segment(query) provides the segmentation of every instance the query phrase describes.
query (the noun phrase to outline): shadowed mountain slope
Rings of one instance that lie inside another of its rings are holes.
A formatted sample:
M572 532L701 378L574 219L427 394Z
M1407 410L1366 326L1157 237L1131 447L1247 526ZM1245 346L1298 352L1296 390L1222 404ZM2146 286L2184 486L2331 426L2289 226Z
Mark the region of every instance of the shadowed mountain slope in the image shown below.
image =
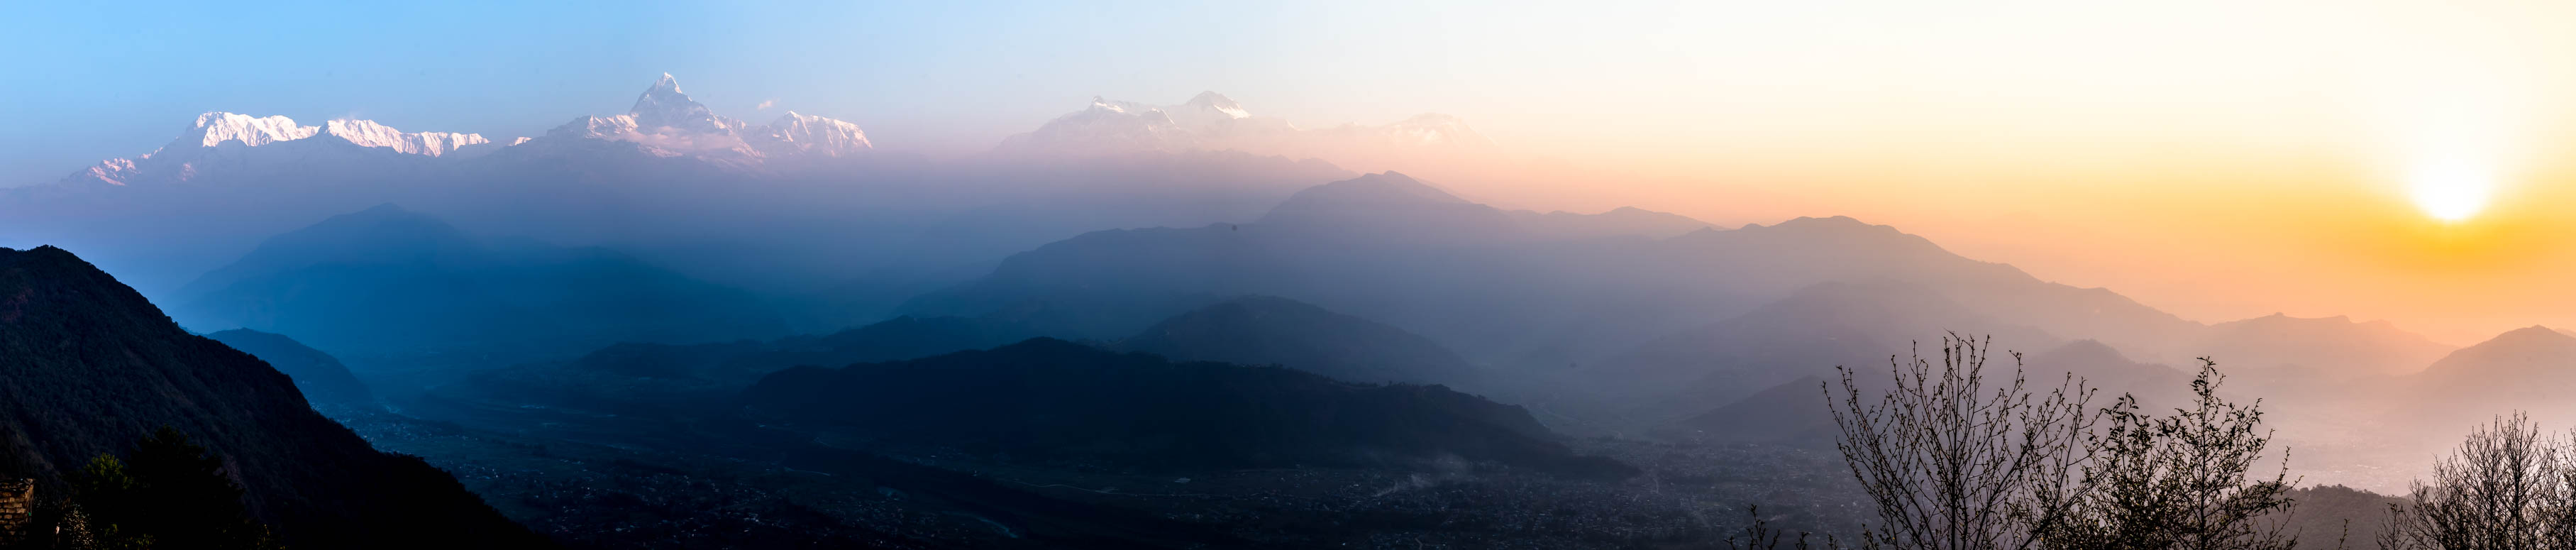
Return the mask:
M337 359L282 335L245 329L234 329L207 334L207 337L260 359L290 377L307 399L312 403L376 408L374 397Z
M544 542L497 514L448 475L415 458L378 452L350 431L314 412L289 378L258 359L216 341L185 332L140 295L65 250L43 247L29 250L0 249L0 381L0 468L10 476L33 477L55 491L86 460L103 453L124 454L136 439L163 426L173 427L219 456L226 469L245 489L252 513L281 530L290 546L310 548L479 548L537 546Z

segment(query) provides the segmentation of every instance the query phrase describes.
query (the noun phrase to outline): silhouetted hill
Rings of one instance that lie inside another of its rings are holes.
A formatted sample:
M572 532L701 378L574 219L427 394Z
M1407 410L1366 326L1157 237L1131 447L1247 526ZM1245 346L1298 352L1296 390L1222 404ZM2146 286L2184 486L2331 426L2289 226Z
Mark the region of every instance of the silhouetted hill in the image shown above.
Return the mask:
M2483 423L2495 416L2523 410L2545 424L2558 425L2576 416L2576 381L2576 337L2540 325L2506 332L2483 342L2451 352L2421 372L2406 376L2400 387L2414 402L2398 420L2420 424L2435 441L2449 441L2470 426Z
M2073 375L2107 395L2130 393L2138 395L2147 408L2178 406L2186 402L2188 384L2200 366L2197 360L2183 367L2136 361L2100 341L2087 339L2070 342L2043 352L2026 355L2023 361L2026 370L2035 382L2045 382L2053 388L2065 375ZM2220 364L2222 375L2229 372L2225 364Z
M514 403L534 403L643 415L695 414L724 401L770 373L796 366L829 366L913 358L998 346L1030 336L1008 323L975 319L902 317L826 335L795 336L766 342L750 341L698 344L621 343L607 346L570 361L522 365L474 373L462 387L443 387L436 393L447 399L501 399Z
M1316 186L1294 194L1256 221L1255 225L1390 241L1443 243L1486 242L1523 237L1524 227L1503 211L1467 201L1412 178L1390 171Z
M1825 393L1827 380L1822 376L1810 375L1758 391L1740 400L1676 423L1666 435L1726 442L1783 444L1818 449L1832 449L1840 430L1833 424ZM1873 384L1866 391L1882 391L1884 384ZM1878 369L1863 368L1862 374L1878 374Z
M1988 335L2007 346L2054 346L2060 338L2014 322L1989 317L1922 285L1886 282L1858 283L1826 282L1807 287L1790 296L1734 318L1667 335L1583 369L1587 377L1620 381L1625 387L1613 386L1624 399L1677 397L1701 403L1724 403L1802 376L1823 376L1836 366L1869 367L1882 366L1890 355L1901 355L1917 342L1937 343L1947 333Z
M2576 375L2576 337L2542 326L2533 326L2506 332L2481 343L2453 351L2430 365L2422 374L2436 379L2457 380L2468 378L2530 381L2564 379Z
M1156 469L1271 467L1305 464L1409 464L1452 456L1572 475L1628 475L1636 470L1606 459L1575 456L1522 409L1435 386L1355 384L1290 369L1205 362L1175 362L1147 354L1113 352L1043 337L991 350L837 368L801 367L772 374L744 393L741 402L754 414L871 439L946 446L1048 460L1104 459L1120 465Z
M539 546L544 542L491 510L448 475L415 458L377 452L350 431L314 412L289 378L258 359L216 341L185 332L140 295L65 250L43 247L25 251L0 249L0 381L0 472L39 479L51 491L61 491L67 475L98 454L127 452L137 439L165 425L176 429L215 454L245 489L252 513L281 530L291 546L306 548L475 548Z
M2341 485L2318 485L2290 490L2287 495L2296 504L2290 511L2269 516L2266 521L2279 521L2282 530L2293 537L2300 547L2333 548L2340 542L2346 547L2360 547L2374 544L2387 525L2390 504L2410 504L2412 500L2398 496L2385 495Z
M1374 174L1302 191L1256 223L1091 232L1014 255L981 278L917 297L902 308L915 314L975 316L1024 309L1083 313L1054 315L1039 323L1050 334L1096 339L1118 339L1172 316L1232 296L1270 294L1410 329L1482 363L1505 369L1547 369L1602 360L1663 336L1732 318L1818 283L1893 281L1925 287L1983 316L2049 328L2061 337L2099 338L2125 350L2165 350L2205 328L2102 289L2083 289L2041 281L2010 266L1961 258L1920 237L1846 218L1805 218L1728 230L1702 229L1658 240L1638 235L1568 240L1522 226L1508 213L1459 199L1400 174Z
M1660 239L1712 228L1708 223L1676 214L1651 211L1633 207L1621 207L1599 214L1588 215L1557 211L1542 213L1526 210L1506 212L1522 227L1535 234L1556 238L1573 239L1636 237Z
M529 241L485 241L472 238L439 220L390 205L330 218L308 228L276 236L229 266L208 273L181 291L182 306L172 309L181 322L200 329L236 327L289 334L310 345L338 353L398 353L434 349L579 349L620 341L702 341L775 336L786 332L782 322L747 293L687 278L606 249L553 247Z
M2320 318L2294 318L2278 314L2212 325L2207 335L2191 348L2193 352L2214 357L2233 372L2252 373L2267 370L2285 371L2284 375L2302 377L2359 377L2405 373L2419 371L2456 348L2401 329L2386 321L2355 322L2344 316Z
M1399 382L1452 385L1477 380L1481 369L1431 340L1385 324L1333 312L1290 299L1264 296L1250 296L1233 299L1177 316L1109 346L1114 349L1152 353L1183 361L1209 361L1256 365L1271 364L1315 373L1339 380L1373 383Z
M378 408L370 391L347 370L336 358L306 346L286 336L246 329L234 329L210 333L207 337L260 359L291 378L307 400L317 404L334 404L372 409Z

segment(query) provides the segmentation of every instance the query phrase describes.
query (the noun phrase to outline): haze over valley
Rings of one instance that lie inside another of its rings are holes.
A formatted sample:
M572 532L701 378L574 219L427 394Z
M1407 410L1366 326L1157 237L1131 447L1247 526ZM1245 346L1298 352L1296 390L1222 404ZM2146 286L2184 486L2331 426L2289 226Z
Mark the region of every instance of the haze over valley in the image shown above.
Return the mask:
M0 138L0 206L0 491L0 548L1786 548L1788 544L1876 548L2460 548L2473 537L2565 540L2576 504L2576 312L2564 308L2563 202L2538 130L2490 125L2492 113L2436 107L2404 181L2354 174L2329 108L2276 99L2342 87L2239 69L2324 54L2207 24L2208 7L2003 10L2083 35L2051 38L2093 60L2173 80L2152 89L2100 89L2139 76L2071 64L2061 79L1994 67L2045 66L2045 41L2007 48L1919 29L1747 51L1728 31L1787 38L1715 14L1845 35L1915 9L1861 2L1840 15L1747 6L1496 7L1442 19L1415 6L995 8L993 45L924 30L974 18L947 7L652 6L614 15L563 6L461 9L630 24L572 28L524 46L581 67L510 77L534 61L398 57L418 75L354 69L352 54L208 40L208 49L325 76L188 87L169 82L71 99L57 89L128 80L49 62L0 92L86 114L121 104L168 119L77 126L62 113L33 113L13 127L61 141ZM2560 40L2492 15L2405 25L2417 6L2363 9L2299 30L2322 42L2359 44L2354 28ZM2555 72L2495 82L2525 58L2443 48L2466 67L2429 105L2556 90ZM2149 56L2104 41L2180 28L2247 52L2243 61L2189 47ZM741 66L630 40L698 16L705 32L665 39L731 55ZM103 61L142 62L95 28L63 43ZM409 32L463 27L454 14L410 13L365 25ZM1889 61L1905 38L1952 60ZM1085 73L997 55L1005 47L1037 60L1095 62ZM1232 19L1240 36L1158 23ZM2284 109L2239 122L2211 122L2255 103ZM848 43L823 41L818 21L850 22ZM776 32L747 31L741 13L765 14ZM2548 128L2554 103L2516 119ZM2264 120L2312 126L2228 131ZM1554 36L1539 50L1501 36ZM2529 489L2487 498L2499 478ZM1338 74L1308 56L1344 54Z

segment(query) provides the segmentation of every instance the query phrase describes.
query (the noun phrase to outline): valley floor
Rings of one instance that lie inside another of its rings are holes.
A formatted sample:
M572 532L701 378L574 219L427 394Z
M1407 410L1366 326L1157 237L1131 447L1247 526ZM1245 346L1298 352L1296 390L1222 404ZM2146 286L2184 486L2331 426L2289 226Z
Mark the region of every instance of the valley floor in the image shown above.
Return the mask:
M1756 502L1775 524L1847 533L1855 527L1818 518L1854 518L1866 513L1832 451L1775 447L1669 444L1602 438L1577 441L1580 452L1614 457L1648 472L1620 482L1562 479L1494 465L1455 462L1400 469L1295 468L1169 473L1135 473L1104 464L1025 464L942 449L868 448L845 442L702 445L659 422L562 410L458 407L422 418L384 413L340 415L342 421L384 450L418 455L449 471L505 514L576 548L1015 548L1019 547L1186 548L1713 548L1749 520L1745 506Z

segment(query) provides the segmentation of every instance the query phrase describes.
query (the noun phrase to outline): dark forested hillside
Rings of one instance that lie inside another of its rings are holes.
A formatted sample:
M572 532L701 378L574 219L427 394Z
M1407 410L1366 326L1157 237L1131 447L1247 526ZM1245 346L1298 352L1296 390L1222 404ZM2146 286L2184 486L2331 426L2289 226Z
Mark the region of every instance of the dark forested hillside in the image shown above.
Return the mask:
M43 247L25 251L0 249L0 467L8 476L37 478L46 491L61 491L69 474L96 455L127 453L137 440L167 425L210 450L245 489L252 514L277 528L291 546L305 548L483 548L540 545L543 541L497 514L446 474L415 458L378 452L350 431L314 412L289 378L258 359L216 341L187 333L137 293L65 250Z
M1354 384L1291 369L1206 362L1174 362L1152 355L1109 351L1043 337L993 350L837 368L802 367L773 374L744 393L743 403L756 414L888 441L941 445L1043 459L1103 458L1150 469L1238 468L1321 464L1413 463L1452 456L1575 475L1622 475L1634 469L1608 460L1576 456L1522 409L1434 386Z

